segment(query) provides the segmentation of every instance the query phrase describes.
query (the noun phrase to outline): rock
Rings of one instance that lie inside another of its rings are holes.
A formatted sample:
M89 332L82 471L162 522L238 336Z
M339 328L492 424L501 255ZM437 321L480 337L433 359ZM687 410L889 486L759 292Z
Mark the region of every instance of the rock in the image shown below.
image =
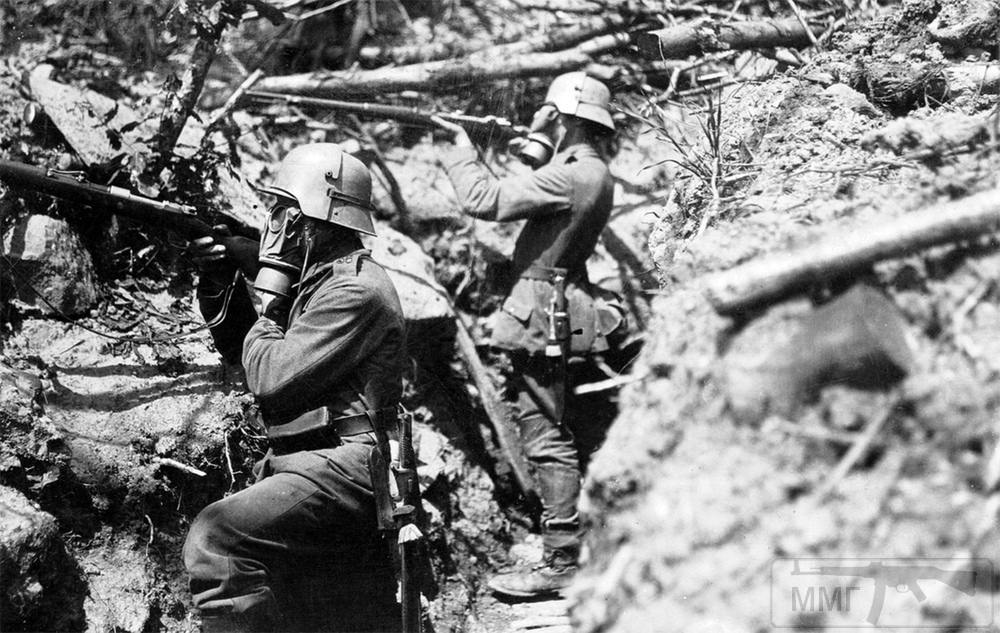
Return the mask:
M831 101L831 108L844 107L846 106L855 112L870 117L878 117L880 114L873 104L861 93L847 85L842 83L835 83L823 89L823 95Z
M90 90L84 90L51 80L41 72L35 72L29 77L29 88L34 99L77 154L88 165L105 164L122 155L147 155L151 152L145 141L153 137L153 131L147 122L142 121L136 112L110 98ZM106 128L106 133L95 133L95 128Z
M64 221L43 215L31 215L18 221L4 234L3 253L6 258L2 266L2 275L11 279L8 288L16 299L47 314L61 313L69 315L84 313L98 298L96 275L91 257L74 231Z
M804 301L796 304L798 311L784 305L773 309L758 327L748 327L736 337L724 358L725 382L731 407L736 415L744 420L755 421L771 412L787 417L795 415L800 405L814 399L826 385L841 384L861 389L882 390L908 374L913 364L913 351L901 314L894 304L877 290L863 285L857 285L835 299L803 315Z
M87 590L77 563L67 551L54 518L41 510L25 496L11 488L0 486L0 570L3 580L0 590L0 630L81 631L85 625L83 604Z
M455 327L454 314L447 292L435 279L432 259L412 239L382 223L376 225L377 238L365 238L366 247L372 250L374 259L386 269L399 295L408 326L407 339L409 354L418 359L433 358L446 350L449 355L453 345Z
M404 314L408 322L435 321L452 320L453 314L447 293L437 282L434 276L433 260L412 239L380 222L375 229L378 235L375 239L365 238L366 247L371 249L373 258L386 269L396 288L401 300Z
M998 9L995 0L965 0L960 2L946 2L941 4L941 10L935 18L926 28L931 40L963 50L971 48L993 49L997 32Z

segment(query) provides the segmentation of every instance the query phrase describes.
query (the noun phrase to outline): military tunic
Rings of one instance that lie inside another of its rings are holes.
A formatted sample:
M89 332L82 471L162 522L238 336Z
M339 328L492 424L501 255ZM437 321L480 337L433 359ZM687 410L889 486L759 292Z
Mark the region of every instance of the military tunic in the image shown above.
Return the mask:
M389 630L399 623L393 611L393 577L385 547L378 542L373 491L367 461L375 440L369 432L323 443L312 437L305 443L273 446L259 467L262 478L250 487L205 507L192 525L184 550L194 603L208 623L215 615L236 619L249 630ZM334 418L396 405L401 391L405 324L397 293L383 269L368 257L367 251L356 251L311 267L304 275L286 329L268 318L258 318L246 333L242 354L248 385L258 399L265 425L285 424L324 405ZM222 342L233 338L228 326L248 323L246 314L232 313L216 330L223 333Z
M476 218L499 222L525 220L512 255L513 274L505 300L494 321L490 344L511 353L514 369L509 396L516 410L527 457L534 469L543 507L543 536L547 555L562 555L566 562L575 562L579 547L579 523L575 505L580 491L581 457L577 439L602 435L587 427L604 423L575 405L587 404L584 398L568 403L565 419L555 419L559 395L543 355L548 337L547 311L554 292L550 273L557 269L566 273L571 352L580 355L606 348L605 336L621 326L622 315L596 309L595 300L601 293L588 281L586 265L609 218L613 202L613 184L607 164L589 144L576 144L562 150L547 164L527 174L500 179L494 177L472 148L455 148L441 160L465 213ZM570 363L570 381L581 366Z

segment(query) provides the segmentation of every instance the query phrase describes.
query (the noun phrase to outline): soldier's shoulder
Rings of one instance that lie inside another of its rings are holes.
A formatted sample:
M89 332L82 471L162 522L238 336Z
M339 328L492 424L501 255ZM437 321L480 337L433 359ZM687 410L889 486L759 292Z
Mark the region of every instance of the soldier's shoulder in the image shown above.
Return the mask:
M371 257L365 257L359 267L358 282L367 286L372 294L373 298L385 303L392 307L399 305L398 294L385 266Z

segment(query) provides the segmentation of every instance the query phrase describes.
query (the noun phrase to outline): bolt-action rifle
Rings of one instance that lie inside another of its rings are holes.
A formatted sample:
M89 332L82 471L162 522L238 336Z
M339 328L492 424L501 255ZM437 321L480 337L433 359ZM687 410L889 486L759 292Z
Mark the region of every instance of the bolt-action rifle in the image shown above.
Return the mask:
M173 230L187 238L201 237L213 234L213 227L197 216L194 207L167 201L162 201L143 196L121 187L101 185L87 180L81 172L42 168L10 160L0 160L0 180L12 187L27 189L72 202L78 203L165 229ZM234 221L231 227L235 233L254 239L260 239L256 230Z
M874 593L873 600L866 619L871 625L877 625L883 605L887 586L893 586L899 593L910 592L919 601L926 600L926 595L918 583L919 580L936 580L970 596L975 596L977 583L977 570L950 571L927 565L887 565L877 561L861 566L818 566L816 569L801 571L797 560L791 575L819 575L848 576L858 578L871 578L874 582Z
M526 127L513 124L507 119L490 116L483 117L461 114L430 111L415 107L315 98L282 93L248 90L244 97L258 102L305 106L349 114L353 114L370 119L392 119L411 125L423 127L437 127L431 120L435 117L463 126L473 137L484 138L495 137L502 141L507 141L513 138L527 135L528 131Z

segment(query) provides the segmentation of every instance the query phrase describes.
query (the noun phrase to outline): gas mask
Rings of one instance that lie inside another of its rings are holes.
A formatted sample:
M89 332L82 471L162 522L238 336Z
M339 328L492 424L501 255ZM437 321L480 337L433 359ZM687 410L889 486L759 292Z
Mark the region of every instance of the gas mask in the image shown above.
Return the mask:
M562 141L562 133L557 140L553 140L551 132L552 132L559 114L554 105L546 103L535 112L527 137L515 140L513 150L520 161L534 169L538 168L548 163L556 152Z
M281 200L271 208L262 234L259 255L260 270L253 284L262 302L262 313L268 313L267 307L276 300L291 300L292 287L300 277L304 262L304 217L298 206L293 201Z

